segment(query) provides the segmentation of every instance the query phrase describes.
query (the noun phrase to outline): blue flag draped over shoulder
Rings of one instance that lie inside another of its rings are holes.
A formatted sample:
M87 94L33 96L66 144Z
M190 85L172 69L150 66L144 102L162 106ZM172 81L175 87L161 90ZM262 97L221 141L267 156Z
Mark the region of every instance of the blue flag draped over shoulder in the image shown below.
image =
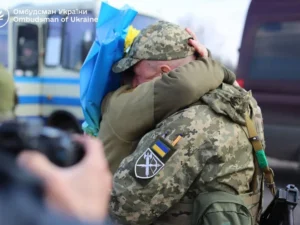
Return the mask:
M99 126L101 119L101 104L103 99L107 93L115 90L121 86L121 79L120 74L113 73L111 69L113 64L122 58L124 53L124 45L128 29L138 12L126 5L121 9L117 9L102 1L97 25L96 28L96 38L85 60L80 72L80 99L85 121L82 125L83 130L90 135L97 136L99 131Z

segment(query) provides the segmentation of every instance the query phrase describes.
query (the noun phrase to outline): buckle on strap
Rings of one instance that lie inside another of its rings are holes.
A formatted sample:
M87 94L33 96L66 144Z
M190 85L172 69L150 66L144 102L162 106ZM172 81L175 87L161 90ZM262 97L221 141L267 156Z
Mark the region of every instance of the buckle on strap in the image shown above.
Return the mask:
M252 142L253 141L260 141L260 138L258 136L255 136L247 138L250 139L248 140Z

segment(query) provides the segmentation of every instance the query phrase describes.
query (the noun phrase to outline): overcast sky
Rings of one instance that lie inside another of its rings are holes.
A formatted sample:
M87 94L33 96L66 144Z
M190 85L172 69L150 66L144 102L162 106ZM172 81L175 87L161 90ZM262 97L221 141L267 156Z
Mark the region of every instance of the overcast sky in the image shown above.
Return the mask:
M223 59L228 60L235 65L237 64L238 56L238 49L240 45L243 28L246 14L249 6L250 0L182 0L184 1L174 0L107 0L110 2L121 5L125 3L142 10L151 13L158 13L167 19L173 22L180 23L184 26L190 26L197 34L199 39L216 55L220 55ZM60 2L74 2L74 0L30 0L26 1L22 0L0 0L0 8L5 8L12 7L18 4L29 3L38 4ZM183 22L183 17L187 17L188 14L191 20ZM204 33L199 31L201 27L204 27ZM75 0L78 1L86 1L84 0Z

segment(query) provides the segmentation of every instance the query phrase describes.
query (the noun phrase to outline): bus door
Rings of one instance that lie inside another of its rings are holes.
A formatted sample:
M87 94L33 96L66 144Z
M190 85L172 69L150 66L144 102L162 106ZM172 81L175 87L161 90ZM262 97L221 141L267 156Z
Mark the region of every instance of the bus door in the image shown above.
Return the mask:
M49 15L49 19L53 19L53 22L51 22L47 23L46 28L46 34L45 59L44 63L46 67L50 67L54 68L55 67L60 66L61 62L62 46L62 42L63 22L60 20L65 16L58 14L52 14L54 15Z
M24 23L15 23L16 39L16 49L15 70L19 71L21 76L38 76L39 70L39 28L36 24Z
M19 99L19 103L16 109L16 114L18 117L31 118L41 117L41 80L39 76L40 72L40 67L39 67L41 58L39 57L40 47L40 43L41 39L39 34L40 32L40 28L37 24L14 22L13 25L13 50L12 48L13 53L14 69L15 81L17 88L17 94Z
M59 109L69 113L75 116L78 120L82 120L83 118L80 101L79 72L82 65L94 40L96 24L90 19L95 17L92 12L87 11L87 14L69 14L66 22L54 22L48 23L47 35L46 38L45 67L48 73L44 73L42 89L43 96L44 96L42 108L43 115L47 117ZM63 15L52 15L55 17L65 17L68 15Z
M96 25L95 22L83 22L86 18L86 21L91 18L94 18L94 14L89 11L85 14L75 14L69 15L69 18L65 25L63 37L63 47L62 64L63 68L79 71L84 61L93 42L95 35L95 29Z

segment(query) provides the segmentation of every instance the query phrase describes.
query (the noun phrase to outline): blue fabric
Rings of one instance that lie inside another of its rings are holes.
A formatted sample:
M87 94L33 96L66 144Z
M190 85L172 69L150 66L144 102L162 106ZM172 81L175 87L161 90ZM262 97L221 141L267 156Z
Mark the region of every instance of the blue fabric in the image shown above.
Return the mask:
M112 65L123 57L125 40L129 27L137 14L137 11L127 5L126 5L121 9L117 9L102 1L102 3L96 28L96 38L82 67L80 73L80 99L85 121L82 125L83 130L88 134L95 136L97 136L99 131L99 126L101 119L101 103L106 94L119 88L121 84L121 79L120 74L113 73L111 69Z

